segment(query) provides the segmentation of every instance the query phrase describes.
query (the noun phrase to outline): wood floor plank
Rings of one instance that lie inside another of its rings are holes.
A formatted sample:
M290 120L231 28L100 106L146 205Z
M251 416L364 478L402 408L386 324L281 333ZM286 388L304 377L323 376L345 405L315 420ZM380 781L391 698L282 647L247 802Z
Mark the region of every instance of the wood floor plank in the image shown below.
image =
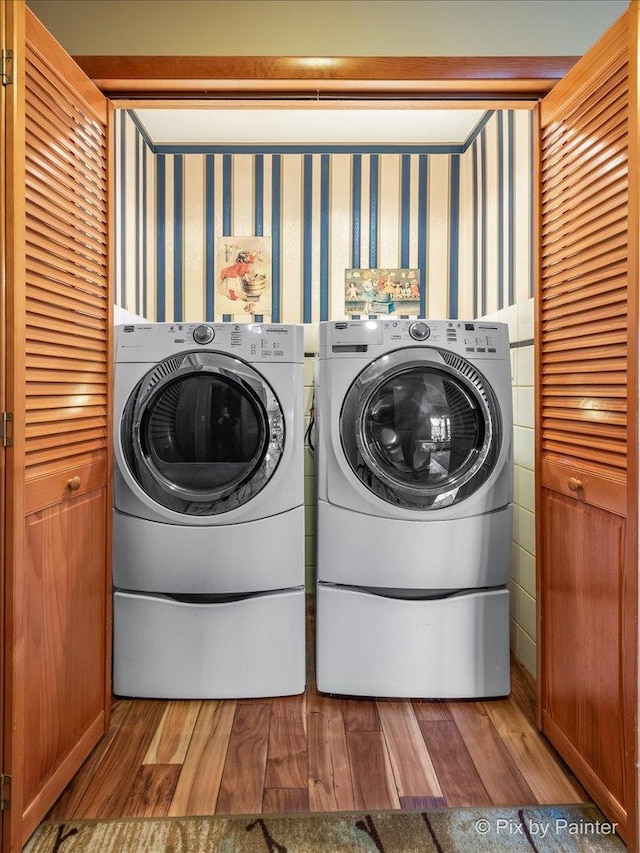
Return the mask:
M268 789L288 789L307 788L308 778L306 713L305 695L273 699L271 705L267 766L264 786Z
M412 700L413 711L417 720L424 721L450 720L451 716L446 702L439 700Z
M77 816L82 819L97 818L109 818L121 816L126 802L145 755L162 717L166 702L151 700L136 700L131 702L111 744L100 764L99 770L90 781L77 808Z
M536 802L536 798L514 762L512 757L480 703L472 702L449 703L449 710L493 805L509 805L532 804Z
M432 721L418 723L436 771L447 806L479 806L490 805L491 802L455 724L451 721Z
M269 723L271 709L269 704L238 704L234 720L221 782L215 814L261 814L268 745Z
M354 792L354 806L356 810L381 809L400 809L400 804L382 732L378 731L356 731L346 731L347 745L350 761Z
M345 698L341 699L334 699L334 701L340 701L342 705L342 712L346 731L381 731L381 726L375 701L370 699L356 699Z
M583 802L582 798L570 782L539 734L512 698L498 705L490 702L481 703L483 707L533 793L540 804L569 803Z
M122 817L163 817L167 815L180 771L180 764L143 764L140 768L122 811Z
M236 700L213 701L203 701L168 812L168 816L183 816L210 815L215 813L223 771L237 705Z
M407 701L385 701L376 703L389 756L397 790L400 797L442 797L442 791L431 759L428 752L411 704Z
M160 723L143 761L143 764L182 764L184 760L193 731L202 703L198 701L172 701L167 705Z
M309 799L307 786L303 788L284 788L278 789L270 788L266 788L264 794L262 812L265 814L283 814L305 812L309 812Z
M311 691L308 695L307 705L309 811L350 811L355 809L351 774L341 702Z
M112 707L109 731L105 735L100 741L54 805L47 816L51 820L66 820L76 817L81 817L80 806L90 783L94 780L99 772L99 768L118 733L120 727L134 700L115 700Z

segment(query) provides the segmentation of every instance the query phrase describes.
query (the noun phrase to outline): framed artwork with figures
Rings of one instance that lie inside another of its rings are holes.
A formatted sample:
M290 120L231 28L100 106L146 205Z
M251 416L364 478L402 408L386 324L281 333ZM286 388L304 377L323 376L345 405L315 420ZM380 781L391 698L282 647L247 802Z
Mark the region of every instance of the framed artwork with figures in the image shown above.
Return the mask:
M354 269L345 269L345 315L373 315L418 317L420 310L420 269Z
M230 316L232 322L251 322L257 314L269 321L271 317L272 295L271 268L271 238L250 236L222 236L217 238L216 248L215 315L216 321L221 321L224 316Z

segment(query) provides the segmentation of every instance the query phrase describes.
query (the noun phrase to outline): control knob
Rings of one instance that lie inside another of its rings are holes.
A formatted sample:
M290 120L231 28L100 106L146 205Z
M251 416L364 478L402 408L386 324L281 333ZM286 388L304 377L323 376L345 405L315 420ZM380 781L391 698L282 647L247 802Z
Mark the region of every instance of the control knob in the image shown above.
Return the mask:
M210 343L213 339L215 335L214 331L209 325L201 324L196 327L193 332L193 338L197 344L204 345Z
M409 334L414 340L423 341L427 339L430 335L430 328L425 322L413 322L409 328Z

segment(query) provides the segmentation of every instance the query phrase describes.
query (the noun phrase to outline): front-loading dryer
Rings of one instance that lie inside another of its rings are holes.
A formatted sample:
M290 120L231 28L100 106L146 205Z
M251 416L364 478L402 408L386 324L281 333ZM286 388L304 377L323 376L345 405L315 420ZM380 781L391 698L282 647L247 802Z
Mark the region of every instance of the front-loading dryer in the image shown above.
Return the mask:
M304 619L303 374L303 328L277 324L158 324L119 325L116 331L114 450L115 461L113 543L114 623L114 691L117 695L171 698L233 698L301 693L305 684Z
M316 395L318 460L317 577L317 684L325 692L359 695L465 698L504 695L509 692L508 580L512 537L512 396L508 332L504 324L469 321L412 321L388 319L321 323Z

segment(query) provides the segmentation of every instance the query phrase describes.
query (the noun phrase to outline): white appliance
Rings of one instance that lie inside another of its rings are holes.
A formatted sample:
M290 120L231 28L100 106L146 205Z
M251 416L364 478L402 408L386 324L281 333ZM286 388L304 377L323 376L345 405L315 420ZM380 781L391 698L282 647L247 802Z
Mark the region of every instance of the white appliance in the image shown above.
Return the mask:
M512 538L512 418L510 358L507 325L487 322L387 320L321 322L316 384L318 506L317 527L317 685L322 692L387 697L474 698L509 694L509 600L507 588Z
M126 696L169 698L236 698L297 694L305 689L305 658L303 447L303 328L276 324L160 324L121 325L116 330L114 454L115 458L113 542L114 623L114 693Z

